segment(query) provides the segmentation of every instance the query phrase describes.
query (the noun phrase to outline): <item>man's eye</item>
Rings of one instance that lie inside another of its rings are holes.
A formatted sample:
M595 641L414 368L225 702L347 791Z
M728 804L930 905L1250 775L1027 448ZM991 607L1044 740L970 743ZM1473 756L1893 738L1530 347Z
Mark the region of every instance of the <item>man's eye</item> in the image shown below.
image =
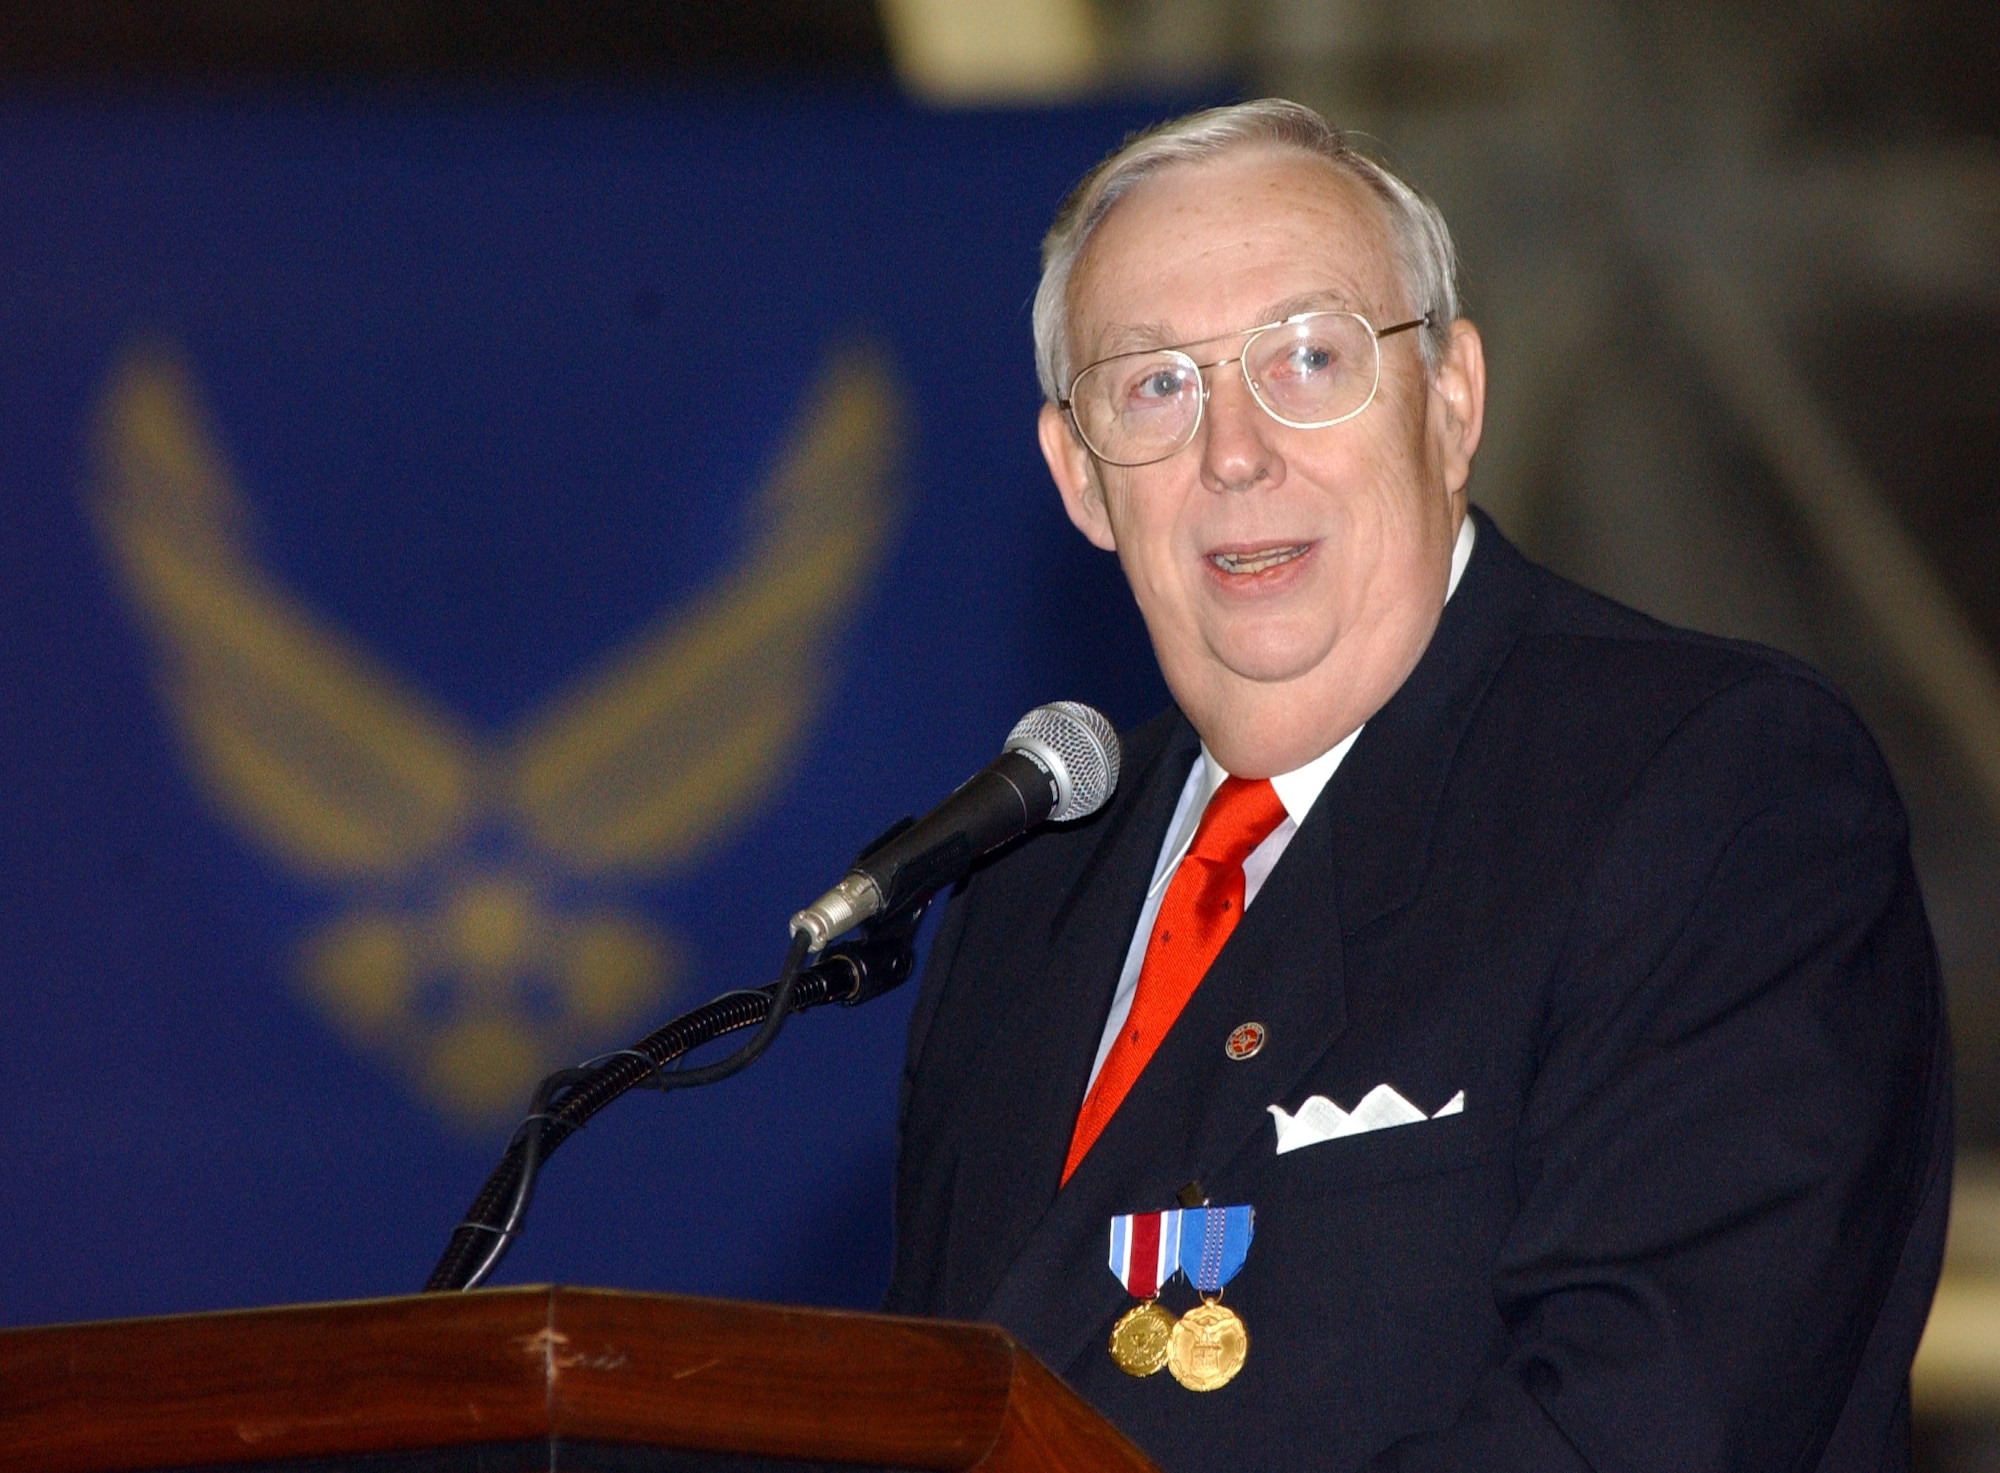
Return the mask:
M1129 406L1138 409L1150 408L1179 398L1185 390L1186 372L1175 365L1166 365L1144 371L1130 383L1126 398Z
M1302 343L1294 346L1284 357L1280 370L1290 377L1301 379L1323 376L1333 371L1338 361L1338 353L1329 346L1313 343Z

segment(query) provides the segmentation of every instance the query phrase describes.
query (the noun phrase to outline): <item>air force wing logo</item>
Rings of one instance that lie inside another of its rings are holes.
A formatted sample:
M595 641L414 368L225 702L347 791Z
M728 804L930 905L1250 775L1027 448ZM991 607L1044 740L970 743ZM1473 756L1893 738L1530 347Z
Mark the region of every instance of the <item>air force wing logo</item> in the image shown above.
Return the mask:
M680 969L677 943L630 903L632 882L692 860L775 791L824 697L837 632L879 562L893 517L891 486L901 449L901 399L883 361L860 351L831 359L754 501L752 542L741 566L499 741L472 733L293 598L258 566L246 534L247 513L182 369L162 354L135 354L114 376L103 408L92 513L107 556L152 640L165 699L193 772L214 803L268 859L339 895L337 915L300 940L301 987L346 1037L405 1070L419 1090L461 1123L479 1125L510 1116L545 1069L617 1040L664 1002Z

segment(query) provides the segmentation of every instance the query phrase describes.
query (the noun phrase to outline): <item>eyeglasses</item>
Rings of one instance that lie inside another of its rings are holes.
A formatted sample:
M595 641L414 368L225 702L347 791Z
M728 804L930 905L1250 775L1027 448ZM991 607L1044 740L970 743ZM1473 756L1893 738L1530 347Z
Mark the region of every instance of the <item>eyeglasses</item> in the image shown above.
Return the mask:
M1072 380L1068 397L1057 401L1090 451L1103 462L1125 468L1167 459L1191 442L1199 428L1210 389L1203 373L1239 361L1251 396L1272 419L1288 427L1306 429L1332 426L1359 415L1374 399L1380 380L1380 339L1430 325L1430 314L1380 330L1357 312L1326 310L1306 312L1248 330L1236 356L1202 364L1185 351L1223 338L1208 339L1179 348L1150 349L1114 355L1085 367Z

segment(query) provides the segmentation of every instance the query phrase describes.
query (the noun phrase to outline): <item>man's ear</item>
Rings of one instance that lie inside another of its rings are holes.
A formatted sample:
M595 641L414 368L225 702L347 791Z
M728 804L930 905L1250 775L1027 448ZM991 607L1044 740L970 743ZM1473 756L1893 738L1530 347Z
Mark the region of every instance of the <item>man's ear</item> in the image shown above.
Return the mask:
M1116 551L1115 541L1096 468L1088 452L1074 432L1064 412L1052 403L1043 403L1038 422L1039 443L1070 520L1092 544L1105 551Z
M1461 318L1452 323L1448 349L1432 381L1429 426L1447 492L1456 495L1465 487L1482 432L1485 388L1483 345L1478 331L1470 321Z

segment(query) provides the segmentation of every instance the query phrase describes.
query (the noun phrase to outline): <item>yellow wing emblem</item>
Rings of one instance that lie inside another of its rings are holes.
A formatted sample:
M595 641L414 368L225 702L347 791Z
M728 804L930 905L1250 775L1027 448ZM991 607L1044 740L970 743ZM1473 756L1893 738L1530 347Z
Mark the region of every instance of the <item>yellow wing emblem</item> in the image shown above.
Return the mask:
M664 1001L680 968L678 947L619 887L694 858L778 787L838 668L841 630L889 538L903 431L901 397L881 356L856 349L831 358L752 503L750 547L739 567L503 739L483 741L290 596L254 560L249 519L184 368L160 351L135 352L113 375L102 410L92 511L102 544L154 646L164 696L192 768L215 805L279 865L339 892L340 911L301 942L301 984L351 1039L400 1064L453 1118L476 1125L507 1116L545 1068L610 1041Z
M648 640L529 726L510 753L511 802L540 846L582 870L629 870L687 857L741 810L744 796L774 783L824 693L838 630L879 558L888 525L886 498L891 454L901 438L896 396L880 360L851 354L836 361L818 387L752 508L756 537L745 564L693 609L670 616Z
M167 358L149 354L131 358L113 379L103 423L101 480L94 506L98 530L155 643L168 699L196 770L211 792L262 846L301 873L328 880L393 874L436 855L462 833L472 814L478 762L470 740L445 717L288 598L257 569L244 547L248 512L226 476L183 373Z

